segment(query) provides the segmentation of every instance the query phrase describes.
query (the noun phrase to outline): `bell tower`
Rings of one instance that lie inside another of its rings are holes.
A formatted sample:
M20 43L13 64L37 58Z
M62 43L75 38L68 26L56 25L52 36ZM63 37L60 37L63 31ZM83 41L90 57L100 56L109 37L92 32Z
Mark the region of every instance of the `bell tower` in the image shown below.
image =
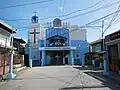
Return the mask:
M41 35L40 30L40 24L38 23L39 19L37 15L35 14L38 12L33 12L35 13L33 17L32 15L31 21L29 33L28 38L29 36L29 41L32 45L32 47L37 48L38 44L38 40L40 40L40 33Z
M31 19L32 23L38 23L38 16L36 16L36 12L37 14L36 10L34 13L35 13L34 17L33 15Z

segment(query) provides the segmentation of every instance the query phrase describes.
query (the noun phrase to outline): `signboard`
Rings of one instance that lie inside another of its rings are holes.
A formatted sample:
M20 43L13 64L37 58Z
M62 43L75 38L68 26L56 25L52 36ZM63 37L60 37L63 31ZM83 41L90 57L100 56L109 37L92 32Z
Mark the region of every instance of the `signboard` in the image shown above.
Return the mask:
M116 32L109 35L105 37L105 42L107 42L111 40L114 40L120 38L120 30Z
M116 32L111 35L110 36L110 40L114 40L120 38L120 31L118 32Z

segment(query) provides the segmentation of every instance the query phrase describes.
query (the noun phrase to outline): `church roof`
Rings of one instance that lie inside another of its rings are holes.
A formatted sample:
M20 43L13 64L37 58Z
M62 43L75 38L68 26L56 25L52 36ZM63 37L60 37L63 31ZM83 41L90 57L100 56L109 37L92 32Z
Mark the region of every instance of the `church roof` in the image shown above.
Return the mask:
M52 36L46 39L48 40L52 38L57 37L67 39L67 38L59 35L56 35Z

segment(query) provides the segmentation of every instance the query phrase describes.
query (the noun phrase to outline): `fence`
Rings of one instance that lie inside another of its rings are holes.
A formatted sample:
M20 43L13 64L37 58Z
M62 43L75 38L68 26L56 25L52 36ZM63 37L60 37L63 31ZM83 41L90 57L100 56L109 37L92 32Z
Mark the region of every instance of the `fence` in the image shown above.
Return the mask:
M13 65L21 64L23 67L24 63L24 55L18 54L14 54L13 59Z
M0 77L9 72L9 65L10 63L9 64L10 60L10 53L6 52L4 53L0 52ZM14 54L13 61L13 65L21 64L19 65L23 66L24 64L24 55L16 54Z
M0 52L0 76L1 76L9 72L9 66L10 54L8 52L4 53Z

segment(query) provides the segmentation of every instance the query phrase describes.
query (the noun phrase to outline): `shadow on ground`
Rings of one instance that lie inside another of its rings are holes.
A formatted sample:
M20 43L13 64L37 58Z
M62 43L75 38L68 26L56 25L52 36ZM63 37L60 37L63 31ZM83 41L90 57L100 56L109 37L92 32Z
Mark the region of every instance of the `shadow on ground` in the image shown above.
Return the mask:
M86 89L98 88L96 89L101 88L106 87L104 86L82 86L84 87L80 86L82 87L78 86L73 86L75 87L67 87L59 89L57 90L68 90L79 89L83 89L81 90Z
M120 82L116 81L117 80L112 79L109 77L103 75L103 72L100 72L103 70L100 71L97 67L96 69L91 67L73 67L80 70L86 70L84 71L86 72L82 72L102 82L102 85L100 86L80 86L66 87L59 89L60 90L67 90L80 89L89 89L96 88L97 89L107 87L111 89L112 90L120 90ZM91 70L90 71L86 71L87 70Z

